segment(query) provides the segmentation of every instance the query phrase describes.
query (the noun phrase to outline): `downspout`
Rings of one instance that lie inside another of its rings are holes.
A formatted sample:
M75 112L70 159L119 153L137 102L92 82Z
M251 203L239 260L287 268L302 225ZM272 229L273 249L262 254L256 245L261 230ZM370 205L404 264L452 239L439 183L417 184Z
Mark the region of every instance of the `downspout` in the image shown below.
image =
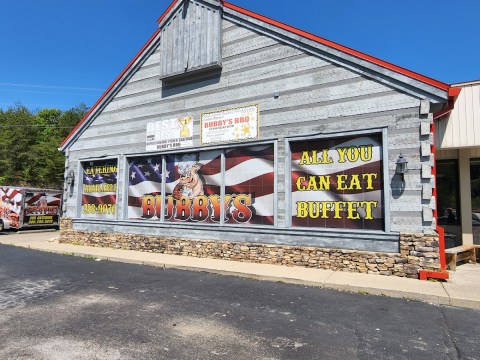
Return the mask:
M433 121L431 125L431 134L433 141L431 146L431 150L433 158L433 164L432 173L434 177L434 185L432 191L432 195L435 199L435 208L433 214L436 224L436 230L439 236L439 249L440 265L441 271L437 271L419 270L419 280L426 280L430 278L445 280L449 279L449 274L446 268L445 241L444 234L444 228L438 225L438 208L437 185L436 156L435 133L435 120L436 120L450 113L454 108L455 99L459 94L462 88L458 87L453 88L451 87L448 92L449 98L445 108L433 114Z

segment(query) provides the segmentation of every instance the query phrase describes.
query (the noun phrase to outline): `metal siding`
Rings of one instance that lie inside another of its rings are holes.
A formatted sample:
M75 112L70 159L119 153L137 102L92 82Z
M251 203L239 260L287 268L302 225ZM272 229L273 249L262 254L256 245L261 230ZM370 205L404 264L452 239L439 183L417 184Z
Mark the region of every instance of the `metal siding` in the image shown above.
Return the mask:
M440 119L436 121L437 129L436 140L439 148L442 149L480 146L480 83L473 83L475 84L464 85L455 103L454 108L448 117Z
M223 42L220 50L223 54L221 76L199 80L195 83L163 88L154 70L156 61L160 61L163 68L168 65L165 61L166 41L161 41L158 48L90 126L71 147L70 161L74 163L80 158L145 152L145 129L148 122L167 118L194 115L194 147L200 148L199 130L199 115L204 112L255 103L260 104L260 138L279 139L277 168L278 176L277 225L282 228L288 221L288 200L285 196L285 156L283 137L388 127L387 137L388 169L386 183L390 185L394 172L395 162L400 152L408 157L410 170L405 176L405 195L394 198L390 189L385 189L385 195L390 197L390 231L429 231L433 226L422 222L421 198L422 194L421 164L430 164L430 157L424 159L419 157L420 139L420 128L419 99L397 91L385 85L306 53L248 29L224 22L217 27L224 30L223 37L228 38L229 42ZM192 37L187 34L199 24L186 21L192 26L185 28L183 39ZM75 193L67 208L67 216L75 217L72 203ZM273 236L267 237L273 241L280 241L289 237L279 235L277 239ZM348 247L354 246L351 241L339 242ZM334 240L326 240L323 244L331 246ZM277 90L281 96L276 100L273 95ZM190 8L187 17L193 17L193 12ZM190 50L194 47L193 41L188 43ZM234 32L241 37L231 37ZM163 40L167 37L162 33Z
M472 111L472 115L473 130L472 132L474 136L474 144L480 144L480 86L472 86L471 91L472 89L472 103L471 107Z

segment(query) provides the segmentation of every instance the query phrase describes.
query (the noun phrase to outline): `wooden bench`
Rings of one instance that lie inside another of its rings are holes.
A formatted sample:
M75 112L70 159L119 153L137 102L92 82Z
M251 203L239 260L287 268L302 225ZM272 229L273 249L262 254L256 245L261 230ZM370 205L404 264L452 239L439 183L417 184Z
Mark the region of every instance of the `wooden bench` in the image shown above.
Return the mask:
M445 249L446 260L447 266L450 270L455 271L457 262L467 260L471 261L476 262L476 253L474 245L462 245L456 247Z
M480 254L480 245L474 244L473 246L475 250L476 256L476 261L478 261Z

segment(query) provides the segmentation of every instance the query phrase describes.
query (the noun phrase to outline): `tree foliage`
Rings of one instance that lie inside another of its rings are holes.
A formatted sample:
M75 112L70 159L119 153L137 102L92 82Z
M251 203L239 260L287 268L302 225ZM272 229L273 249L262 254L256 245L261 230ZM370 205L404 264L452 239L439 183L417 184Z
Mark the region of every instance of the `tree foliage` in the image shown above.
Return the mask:
M64 154L57 150L63 140L83 117L87 110L86 106L82 104L63 112L58 109L42 109L34 114L20 103L5 110L0 109L0 185L11 186L25 186L62 189L65 161Z

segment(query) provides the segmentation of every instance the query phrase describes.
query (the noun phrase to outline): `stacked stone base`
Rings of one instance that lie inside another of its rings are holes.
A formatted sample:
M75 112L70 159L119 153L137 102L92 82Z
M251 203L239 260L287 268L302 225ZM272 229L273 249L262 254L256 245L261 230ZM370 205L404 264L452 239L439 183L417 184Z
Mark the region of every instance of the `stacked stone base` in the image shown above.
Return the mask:
M439 271L440 267L438 241L438 236L434 235L404 233L400 234L400 253L385 253L312 247L218 241L195 240L186 238L149 236L135 234L91 232L73 230L71 218L63 218L61 222L61 229L60 242L101 247L110 247L121 249L197 257L291 266L295 266L342 271L414 278L418 278L418 270Z

